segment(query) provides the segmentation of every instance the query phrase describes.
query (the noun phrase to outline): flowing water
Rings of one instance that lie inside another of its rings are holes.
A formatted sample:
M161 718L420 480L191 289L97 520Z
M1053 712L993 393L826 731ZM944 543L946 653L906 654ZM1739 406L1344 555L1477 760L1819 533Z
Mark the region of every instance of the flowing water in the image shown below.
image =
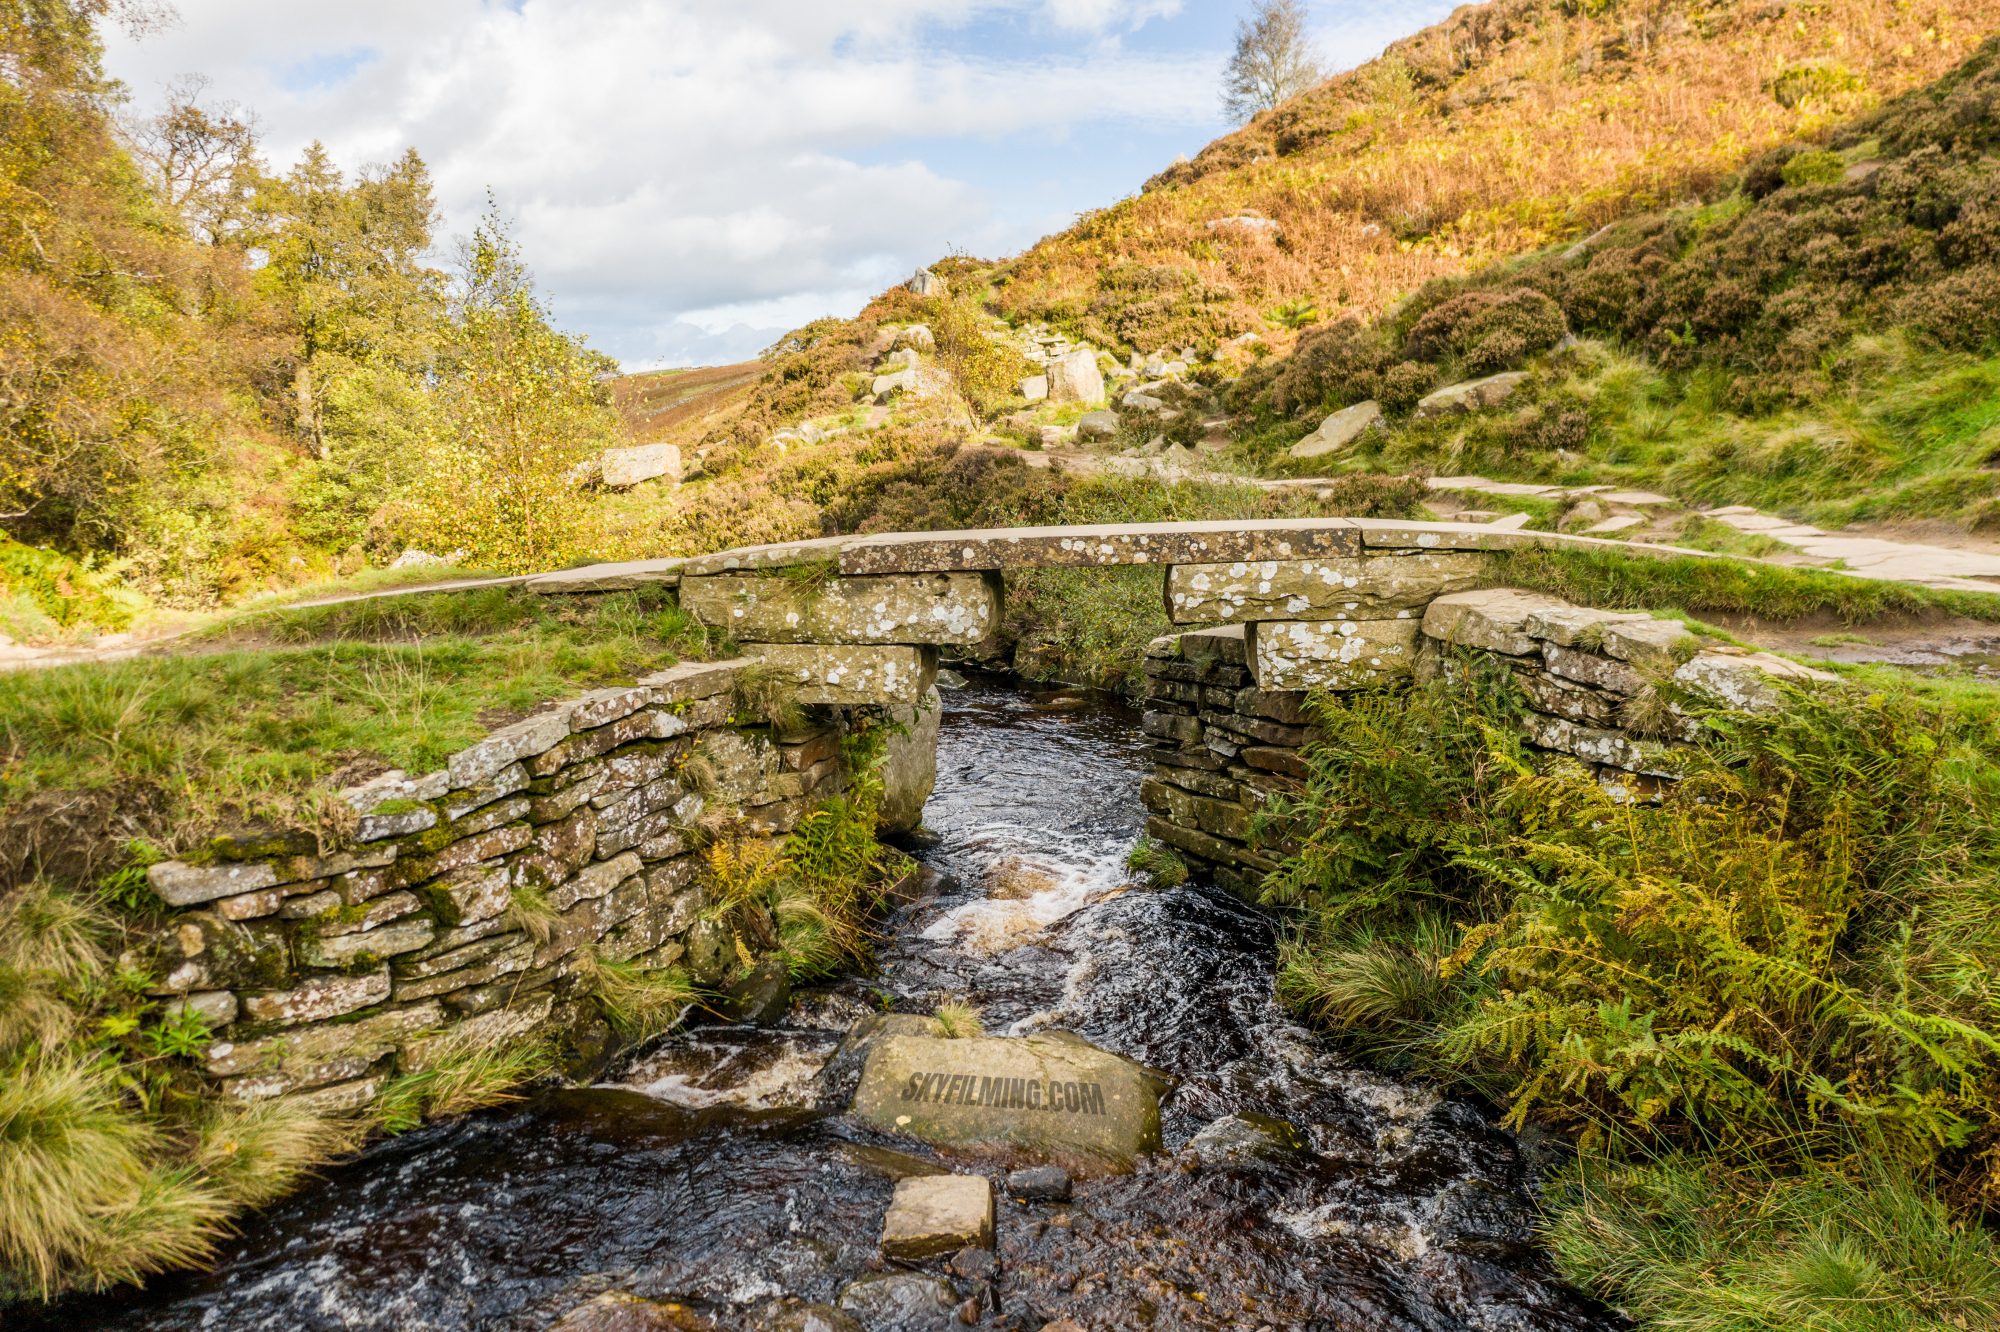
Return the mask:
M943 840L926 855L945 887L886 921L876 970L803 1000L780 1030L709 1029L674 1038L595 1086L399 1137L249 1222L214 1273L160 1281L140 1296L56 1306L40 1327L153 1330L540 1329L606 1289L681 1301L723 1328L761 1328L781 1300L834 1303L849 1282L883 1268L874 1246L895 1178L937 1158L846 1125L819 1069L853 1020L887 1002L914 1012L951 998L977 1005L990 1033L1063 1028L1176 1076L1163 1116L1167 1151L1130 1175L1078 1183L1070 1203L998 1201L997 1251L978 1325L1033 1330L1061 1316L1104 1329L1610 1329L1621 1322L1556 1282L1530 1242L1532 1161L1482 1108L1353 1068L1272 1003L1273 931L1264 916L1210 886L1131 889L1122 863L1143 822L1136 789L1148 766L1132 712L1094 696L980 684L947 695L936 790L925 817ZM1203 1165L1187 1142L1222 1115L1280 1116L1302 1128L1310 1149L1248 1166ZM929 1265L959 1287L924 1310L863 1321L881 1331L956 1326L948 1302L977 1292L972 1273Z

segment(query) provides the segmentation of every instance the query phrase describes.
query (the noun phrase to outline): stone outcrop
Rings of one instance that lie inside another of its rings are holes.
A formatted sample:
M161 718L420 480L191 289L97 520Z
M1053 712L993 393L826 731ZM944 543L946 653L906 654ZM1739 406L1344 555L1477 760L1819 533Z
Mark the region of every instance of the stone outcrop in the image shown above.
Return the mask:
M1160 1141L1158 1076L1129 1061L1064 1034L1044 1033L1022 1038L949 1039L914 1035L890 1035L880 1040L869 1053L853 1103L854 1118L872 1128L949 1149L1113 1171L1129 1170L1140 1155L1158 1150Z
M1105 382L1094 352L1082 348L1049 362L1047 369L1048 401L1053 404L1080 403L1092 405L1102 404L1106 398Z
M1288 455L1296 459L1310 459L1336 455L1346 451L1368 430L1378 428L1383 420L1383 413L1377 401L1368 400L1329 415L1316 430L1293 445Z
M1509 371L1439 389L1420 400L1415 409L1415 416L1422 418L1475 412L1497 407L1505 403L1528 378L1526 371Z
M736 718L733 692L749 661L678 665L626 686L593 690L501 728L421 777L391 772L342 794L357 813L354 844L327 853L153 865L148 880L173 911L157 931L135 942L123 961L149 974L152 993L195 1011L214 1031L205 1066L220 1095L244 1101L297 1096L328 1110L363 1107L393 1075L426 1069L453 1040L490 1044L572 1035L598 1022L585 985L592 958L706 972L692 939L707 899L693 828L714 810L738 819L750 835L779 837L845 785L834 721L825 718L798 736ZM697 758L716 776L713 790L701 795L682 777ZM518 908L531 889L550 914L530 923Z
M607 488L622 489L647 481L664 478L678 484L682 470L681 455L677 446L667 443L654 443L608 450L602 456L600 466L601 484Z

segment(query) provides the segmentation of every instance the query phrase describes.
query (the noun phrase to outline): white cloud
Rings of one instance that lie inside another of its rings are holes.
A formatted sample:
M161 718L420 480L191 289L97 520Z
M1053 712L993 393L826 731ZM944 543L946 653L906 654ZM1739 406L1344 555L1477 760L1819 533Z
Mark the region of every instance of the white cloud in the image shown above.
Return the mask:
M949 169L968 154L963 142L1056 139L1087 123L1205 126L1212 116L1213 53L1136 55L1122 37L1181 8L1179 0L529 0L514 5L468 0L346 0L339 5L241 0L180 0L181 24L142 42L114 36L108 62L145 107L172 78L197 71L212 78L212 95L239 101L260 113L272 159L286 163L317 137L350 169L417 147L432 167L449 230L465 231L493 190L563 321L586 328L612 353L633 359L741 354L746 339L820 313L846 312L911 268L952 248L1002 253L1035 238L1040 217L1009 222L1000 197ZM960 50L968 25L1004 21L1041 36L996 56Z

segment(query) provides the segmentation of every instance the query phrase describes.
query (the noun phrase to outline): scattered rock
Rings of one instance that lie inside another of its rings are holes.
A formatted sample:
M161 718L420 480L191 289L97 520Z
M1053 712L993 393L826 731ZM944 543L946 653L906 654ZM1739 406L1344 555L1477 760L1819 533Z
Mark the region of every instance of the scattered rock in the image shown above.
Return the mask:
M758 1332L868 1332L864 1325L848 1314L826 1305L812 1304L786 1306L757 1324Z
M929 353L935 350L936 345L935 336L929 326L924 324L915 324L904 328L897 337L897 345L907 347L923 353Z
M1044 374L1025 378L1019 382L1019 390L1024 399L1031 403L1041 402L1049 397L1049 377Z
M665 478L678 483L682 469L680 452L677 446L665 442L607 450L601 457L601 485L611 489L622 489L650 480Z
M1442 388L1420 400L1415 410L1415 416L1422 418L1490 409L1502 405L1529 378L1526 371L1511 371Z
M1054 404L1075 403L1099 404L1105 401L1105 384L1095 353L1086 349L1075 351L1050 362L1048 369L1048 401Z
M838 1299L839 1309L854 1315L872 1332L932 1332L943 1318L955 1313L960 1298L953 1284L944 1278L915 1272L893 1272L863 1277L843 1288Z
M1021 1199L1043 1201L1066 1201L1071 1197L1072 1183L1068 1172L1059 1166L1048 1165L1018 1169L1007 1174L1006 1185L1008 1194Z
M880 1248L887 1258L917 1261L969 1247L990 1248L993 1243L993 1208L991 1186L984 1177L973 1175L928 1175L899 1180L884 1222Z
M682 1305L645 1299L625 1292L608 1292L571 1311L549 1328L549 1332L713 1332L715 1324Z
M1121 425L1117 413L1106 410L1087 413L1076 423L1079 437L1086 439L1108 439L1116 436Z
M1292 446L1289 453L1292 458L1307 459L1345 452L1366 431L1379 427L1383 417L1379 404L1372 399L1341 410L1327 417L1317 430Z
M915 367L907 367L894 373L878 376L872 381L871 392L878 402L885 402L891 397L899 393L913 392L918 386L918 372Z

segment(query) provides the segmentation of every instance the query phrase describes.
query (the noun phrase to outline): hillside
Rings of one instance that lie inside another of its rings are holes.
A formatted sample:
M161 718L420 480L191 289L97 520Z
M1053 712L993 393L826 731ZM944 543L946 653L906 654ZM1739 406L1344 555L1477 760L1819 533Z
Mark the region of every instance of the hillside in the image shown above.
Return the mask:
M1500 0L1468 7L1161 173L1137 196L1088 215L995 273L997 306L1011 318L1047 320L1076 334L1145 351L1212 344L1242 332L1281 333L1286 309L1373 315L1423 283L1584 234L1636 208L1656 207L1710 191L1752 156L1779 143L1812 135L1949 70L2000 23L1995 0L1888 3L1871 0Z

